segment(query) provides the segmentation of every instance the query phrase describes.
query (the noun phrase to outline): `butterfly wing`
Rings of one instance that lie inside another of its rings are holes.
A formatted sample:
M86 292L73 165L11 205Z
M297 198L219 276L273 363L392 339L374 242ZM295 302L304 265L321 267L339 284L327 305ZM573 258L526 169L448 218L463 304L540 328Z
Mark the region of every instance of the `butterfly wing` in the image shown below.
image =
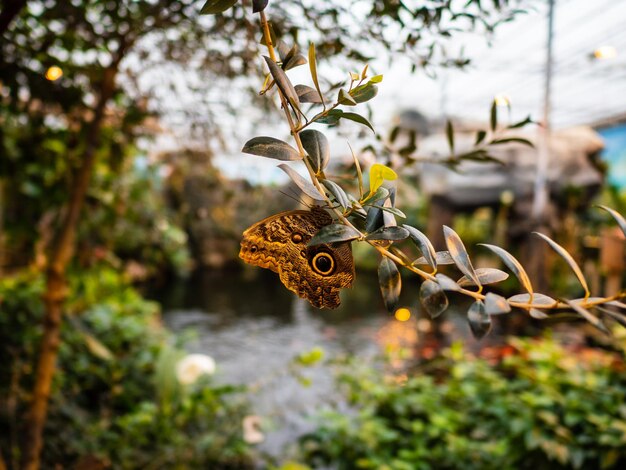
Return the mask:
M290 211L281 213L258 222L244 232L241 244L240 256L245 262L277 272L284 285L299 296L306 299L316 308L335 308L340 304L339 289L351 286L354 279L354 265L350 243L344 243L307 247L309 240L320 228L331 223L332 219L322 208L315 208L310 211Z

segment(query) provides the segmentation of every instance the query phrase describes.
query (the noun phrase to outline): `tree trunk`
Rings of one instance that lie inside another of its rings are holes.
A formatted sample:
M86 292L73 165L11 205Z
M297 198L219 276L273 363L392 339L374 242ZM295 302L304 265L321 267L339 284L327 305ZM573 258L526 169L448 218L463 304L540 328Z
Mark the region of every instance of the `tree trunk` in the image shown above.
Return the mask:
M99 97L86 139L86 145L82 164L76 173L69 202L58 233L51 250L50 259L46 275L46 289L43 297L45 308L43 323L44 330L40 347L33 396L25 422L22 446L22 459L21 466L23 470L38 470L40 465L40 455L43 445L43 431L46 421L48 404L58 352L62 319L63 305L67 295L66 270L74 252L76 233L81 210L85 199L92 173L97 148L100 141L102 123L107 102L113 95L117 70L120 60L118 60L105 70Z

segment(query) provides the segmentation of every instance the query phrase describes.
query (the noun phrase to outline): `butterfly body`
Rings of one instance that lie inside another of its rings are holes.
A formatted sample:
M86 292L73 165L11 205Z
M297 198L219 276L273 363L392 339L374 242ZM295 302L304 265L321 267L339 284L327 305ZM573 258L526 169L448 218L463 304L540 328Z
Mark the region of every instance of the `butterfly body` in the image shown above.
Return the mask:
M348 242L307 246L313 235L323 227L333 222L331 216L320 207L315 206L311 211L302 210L288 211L271 216L258 222L244 231L239 256L247 263L277 272L284 285L299 296L306 299L317 308L336 308L340 304L339 289L352 286L355 274L351 246Z

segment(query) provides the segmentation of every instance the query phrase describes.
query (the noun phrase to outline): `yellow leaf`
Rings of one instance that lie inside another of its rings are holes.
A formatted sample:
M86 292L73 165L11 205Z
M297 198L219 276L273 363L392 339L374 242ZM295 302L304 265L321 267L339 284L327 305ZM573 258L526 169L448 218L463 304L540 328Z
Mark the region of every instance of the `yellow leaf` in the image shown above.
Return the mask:
M370 194L373 194L382 184L386 180L390 181L397 179L397 174L390 168L382 164L374 163L370 169Z

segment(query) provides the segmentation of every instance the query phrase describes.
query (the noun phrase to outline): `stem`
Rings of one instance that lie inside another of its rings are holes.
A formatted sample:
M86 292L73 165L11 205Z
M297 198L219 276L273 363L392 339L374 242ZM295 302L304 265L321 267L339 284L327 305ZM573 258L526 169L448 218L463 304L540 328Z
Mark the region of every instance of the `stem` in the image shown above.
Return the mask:
M338 102L329 108L322 111L305 123L301 123L300 116L296 113L296 121L295 123L287 101L278 88L278 94L293 137L310 177L312 183L322 196L327 206L342 224L352 228L360 235L358 241L364 241L371 245L382 255L425 279L437 282L436 277L432 274L424 271L414 266L376 242L371 240L365 240L365 235L359 230L347 219L346 214L333 205L320 182L317 175L306 158L306 154L298 133L321 117L325 116L332 110L338 107ZM259 14L264 37L271 60L276 61L276 56L272 42L268 22L265 14L263 10ZM506 301L513 307L524 309L534 308L546 310L568 307L565 303L556 301L553 305L542 305L530 303ZM603 304L610 301L620 299L626 296L626 291L609 298L604 298L590 302L586 300L580 305L587 308ZM485 300L486 296L482 292L484 286L480 285L477 292L462 288L456 292L478 300ZM479 148L487 148L492 142L484 142ZM500 131L495 130L492 140L497 136ZM459 158L454 156L455 161Z

